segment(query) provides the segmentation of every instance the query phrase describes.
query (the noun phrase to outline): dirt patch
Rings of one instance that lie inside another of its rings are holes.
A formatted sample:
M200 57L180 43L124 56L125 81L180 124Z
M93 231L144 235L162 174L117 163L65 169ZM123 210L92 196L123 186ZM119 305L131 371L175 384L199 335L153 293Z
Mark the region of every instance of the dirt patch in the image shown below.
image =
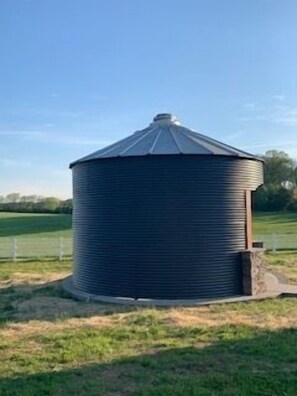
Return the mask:
M67 272L48 273L44 274L43 274L15 272L11 274L9 279L0 282L0 288L4 289L8 287L16 286L20 286L28 288L31 286L39 285L64 279L64 278L70 274Z
M105 316L95 316L91 318L74 318L62 321L55 322L45 321L40 321L36 320L25 323L14 323L6 327L5 330L0 331L1 336L8 339L16 339L33 336L37 334L44 334L52 332L57 332L71 329L90 328L97 328L109 326L114 325L116 322L109 317Z
M66 320L72 317L78 318L83 317L87 318L91 320L91 316L95 316L99 314L103 315L108 314L113 312L110 306L95 304L97 303L90 303L78 302L74 300L66 298L47 296L36 296L24 301L17 301L12 304L17 311L14 316L17 319L25 320L31 319L38 320L42 319L47 320L47 319L56 320L62 319ZM113 311L116 312L116 306Z
M136 312L113 312L107 311L110 307L94 303L89 304L63 298L42 296L29 299L16 304L17 311L15 318L24 323L12 323L6 326L0 333L0 337L17 340L21 338L33 336L37 334L43 334L62 331L72 329L80 329L87 328L96 329L104 327L111 327L124 325L128 323ZM211 312L206 308L176 308L169 310L162 315L160 319L168 326L188 327L215 327L225 325L251 326L253 327L277 329L297 326L297 307L295 313L287 317L282 317L267 313L258 314L241 314L237 311ZM161 350L168 346L166 345L155 345L155 348ZM204 342L203 345L198 347L205 347Z
M0 332L4 337L16 339L36 334L54 331L62 331L68 329L91 328L97 328L107 326L115 325L125 320L128 313L118 311L118 307L103 304L79 302L71 299L52 296L37 296L24 300L15 300L12 304L16 312L11 316L12 324L8 325Z
M184 327L191 326L205 326L209 327L213 326L217 326L221 324L219 319L217 316L213 316L206 310L193 309L189 308L190 309L177 309L169 310L165 317L167 322L176 325Z
M14 305L23 317L27 312L32 313L33 310L36 318L41 318L47 315L54 313L58 316L59 314L66 313L76 308L77 303L73 300L56 297L44 296L38 296L22 302L16 302Z
M282 274L284 281L281 283L287 283L292 285L296 285L297 283L297 265L296 261L286 265L286 267L279 265L270 265L269 269L273 272L277 272L278 274Z
M198 308L180 309L171 309L165 316L167 322L177 326L185 327L190 326L204 326L209 327L227 325L242 325L255 326L261 328L266 328L268 327L274 329L285 328L297 326L297 306L296 311L292 312L290 316L277 316L267 313L262 313L261 315L251 314L241 314L237 311L228 311L221 313L211 312L206 309L202 310Z

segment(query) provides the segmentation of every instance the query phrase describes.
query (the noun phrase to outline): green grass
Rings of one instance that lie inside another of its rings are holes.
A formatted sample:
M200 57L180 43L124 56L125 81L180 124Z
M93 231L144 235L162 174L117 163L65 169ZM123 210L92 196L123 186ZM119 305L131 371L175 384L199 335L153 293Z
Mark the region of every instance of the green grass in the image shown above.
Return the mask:
M21 213L0 212L0 237L7 237L20 236L28 238L42 238L53 237L51 238L64 237L71 238L72 234L71 225L71 215L63 214L43 214ZM269 213L265 212L256 212L253 216L253 224L254 234L270 234L274 233L279 234L297 234L297 213L287 212L273 212Z
M71 215L63 214L43 214L21 213L16 213L0 212L0 237L9 237L20 236L28 238L53 237L72 237L71 224Z
M0 212L0 237L7 236L39 237L72 237L71 224L71 215L61 214L42 214L16 213ZM258 212L253 215L254 234L269 234L273 233L284 234L297 234L297 213L287 212L266 213Z
M73 301L62 289L60 278L64 277L71 271L72 263L68 261L49 261L0 262L0 396L41 396L45 395L104 396L250 396L297 395L297 299L287 298L244 303L215 305L197 308L139 308ZM0 213L0 236L15 236L22 235L28 238L71 236L71 215L59 215ZM259 213L254 216L254 233L297 233L297 215L292 213ZM281 272L292 282L297 282L297 251L289 251L268 255L269 267Z
M3 380L0 390L6 395L130 395L149 396L226 395L296 395L297 383L295 361L297 350L295 329L288 329L276 332L268 331L257 332L251 328L227 326L210 329L206 332L203 328L186 328L181 332L175 328L171 329L158 322L151 324L149 332L145 326L122 326L112 329L70 331L65 334L46 335L18 341L13 347L21 351L24 342L43 344L43 353L33 352L28 356L18 352L12 355L13 374L16 366L24 367L15 378ZM65 368L74 361L81 362L81 368ZM133 357L135 349L141 346L143 352ZM149 314L144 312L143 319ZM130 339L133 331L133 343ZM149 346L150 353L145 352Z
M10 279L14 278L16 272L19 274L39 274L41 275L67 271L71 272L72 266L72 262L68 260L65 260L61 262L57 260L45 260L39 261L30 260L26 261L20 261L16 263L10 262L0 262L0 282L4 280Z
M253 230L255 234L270 234L274 233L279 234L297 234L297 212L270 212L272 213L266 212L257 212L253 214Z
M74 301L62 290L59 278L65 276L71 269L71 262L58 263L57 261L0 263L0 395L13 396L73 395L78 396L204 396L296 395L297 383L297 300L293 298L273 299L257 302L215 305L207 307L177 308L140 308ZM287 266L288 257L296 259L296 252L268 256L271 265Z
M290 251L283 250L285 251L280 251L273 253L268 254L268 266L270 270L275 271L281 274L286 278L286 282L292 284L297 284L297 250L288 250Z

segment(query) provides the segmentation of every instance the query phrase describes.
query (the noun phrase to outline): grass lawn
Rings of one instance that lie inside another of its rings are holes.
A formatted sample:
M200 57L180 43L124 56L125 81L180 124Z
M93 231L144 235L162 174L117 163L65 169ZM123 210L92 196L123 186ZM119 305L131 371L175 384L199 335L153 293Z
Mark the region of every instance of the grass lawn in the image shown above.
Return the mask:
M59 238L63 236L63 251L65 256L70 257L72 254L72 242L71 215L57 214L29 214L0 212L0 259L6 260L12 257L13 241L12 237L17 237L17 254L19 258L24 258L29 257L38 259L44 257L58 257L60 250L60 242ZM297 248L297 213L254 213L254 240L263 241L266 248L271 249L274 247L279 250ZM276 236L271 235L276 233Z
M273 234L271 233L280 234L297 234L297 212L257 212L253 214L253 228L254 234Z
M280 251L273 253L269 253L267 257L268 263L268 269L277 272L281 274L286 278L286 282L290 284L297 284L297 250L291 250L287 251ZM297 300L296 303L297 305Z
M18 213L0 212L0 237L9 236L36 237L72 237L71 226L71 215L63 214L42 214ZM285 212L266 213L262 212L258 212L253 214L253 226L255 234L269 234L273 233L286 234L297 234L297 213Z
M41 214L0 212L0 237L5 237L20 236L28 238L54 237L52 238L61 237L71 238L72 234L71 225L71 215L63 214ZM274 233L279 234L297 234L297 213L285 212L266 213L262 212L258 212L253 214L253 222L254 234L270 234Z
M72 237L71 224L72 222L71 215L65 214L43 214L21 213L0 212L0 237L15 237L21 236L27 238L44 238L52 237L56 238L61 237Z
M0 395L13 396L73 395L78 396L150 396L225 396L296 395L297 383L297 300L292 298L275 299L257 302L217 305L207 307L175 308L137 308L94 303L77 302L69 298L60 288L60 280L71 271L71 262L36 262L0 263ZM280 267L291 274L290 260L297 260L297 252L267 256L271 265Z

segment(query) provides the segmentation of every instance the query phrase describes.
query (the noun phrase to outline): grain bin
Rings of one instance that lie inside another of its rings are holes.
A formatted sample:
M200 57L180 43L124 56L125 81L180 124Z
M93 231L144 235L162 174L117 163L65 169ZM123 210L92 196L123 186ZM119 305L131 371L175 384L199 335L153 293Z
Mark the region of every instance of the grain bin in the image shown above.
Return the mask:
M120 141L70 164L73 171L73 193L74 207L73 218L74 252L73 285L77 290L95 295L151 299L199 299L235 296L242 294L242 281L240 252L252 246L250 193L263 183L263 167L261 159L181 126L178 120L172 114L158 114L149 126Z

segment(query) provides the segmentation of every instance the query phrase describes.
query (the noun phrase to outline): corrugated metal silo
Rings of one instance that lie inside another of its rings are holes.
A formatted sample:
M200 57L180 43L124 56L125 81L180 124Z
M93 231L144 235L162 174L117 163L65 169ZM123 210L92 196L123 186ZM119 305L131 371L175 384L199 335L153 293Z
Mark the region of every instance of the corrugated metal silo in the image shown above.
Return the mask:
M197 133L180 125L176 118L169 114L158 114L148 128L137 132L123 140L72 163L74 211L73 216L74 250L73 283L78 290L97 295L138 298L163 299L191 299L224 297L240 295L242 291L240 252L251 245L250 192L263 183L263 168L261 160L251 155Z

